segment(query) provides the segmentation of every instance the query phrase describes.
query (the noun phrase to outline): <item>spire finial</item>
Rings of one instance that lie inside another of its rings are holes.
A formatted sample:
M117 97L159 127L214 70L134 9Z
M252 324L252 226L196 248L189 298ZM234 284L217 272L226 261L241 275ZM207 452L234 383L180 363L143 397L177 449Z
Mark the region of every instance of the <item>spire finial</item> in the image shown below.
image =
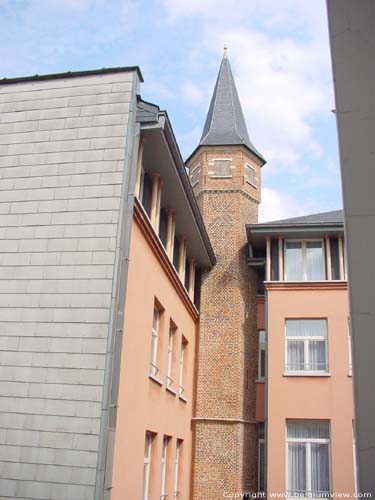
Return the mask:
M227 57L227 52L228 46L226 42L224 45L224 50L223 57L227 58L225 57Z

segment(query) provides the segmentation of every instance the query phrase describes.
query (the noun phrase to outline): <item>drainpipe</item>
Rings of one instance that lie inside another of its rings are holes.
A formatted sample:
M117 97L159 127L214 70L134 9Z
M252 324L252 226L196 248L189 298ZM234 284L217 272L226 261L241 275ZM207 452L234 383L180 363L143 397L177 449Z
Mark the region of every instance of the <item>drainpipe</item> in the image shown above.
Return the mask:
M139 147L140 125L136 123L136 98L138 79L134 76L132 87L132 99L130 105L125 149L124 172L116 244L115 260L107 348L102 402L101 421L100 429L94 500L106 500L110 498L112 485L111 485L114 454L114 442L117 412L117 405L123 331L124 310L125 306L130 247L130 241L133 216L134 196L137 168L137 152Z

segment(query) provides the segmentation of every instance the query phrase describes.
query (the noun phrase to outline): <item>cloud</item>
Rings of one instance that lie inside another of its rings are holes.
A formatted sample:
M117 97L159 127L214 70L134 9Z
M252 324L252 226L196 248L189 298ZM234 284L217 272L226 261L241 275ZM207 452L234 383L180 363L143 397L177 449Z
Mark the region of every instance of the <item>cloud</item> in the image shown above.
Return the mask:
M298 199L279 190L265 187L262 190L262 200L259 211L259 221L264 222L276 220L303 215L311 212L311 207L309 203L302 204Z
M189 81L185 81L182 86L181 91L184 98L194 105L200 105L203 101L204 103L204 97L205 97L204 93L200 87Z

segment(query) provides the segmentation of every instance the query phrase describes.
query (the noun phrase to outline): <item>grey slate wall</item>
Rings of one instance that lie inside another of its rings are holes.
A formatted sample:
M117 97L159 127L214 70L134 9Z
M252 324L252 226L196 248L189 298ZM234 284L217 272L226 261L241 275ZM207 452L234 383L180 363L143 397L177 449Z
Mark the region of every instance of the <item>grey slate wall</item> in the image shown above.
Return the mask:
M103 385L121 191L124 177L124 158L131 139L126 140L130 104L135 102L138 80L137 73L130 72L0 85L0 498L71 500L92 500L94 493Z

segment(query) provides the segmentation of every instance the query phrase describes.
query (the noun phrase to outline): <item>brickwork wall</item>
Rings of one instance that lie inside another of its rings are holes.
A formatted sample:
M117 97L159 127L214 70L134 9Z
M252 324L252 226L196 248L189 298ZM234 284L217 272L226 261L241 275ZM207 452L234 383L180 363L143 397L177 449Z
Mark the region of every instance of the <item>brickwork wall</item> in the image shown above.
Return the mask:
M257 374L258 348L255 295L257 287L257 277L248 267L246 261L247 242L245 224L258 222L258 202L260 198L260 164L244 148L232 146L225 148L205 148L200 150L190 163L191 167L200 165L200 182L194 187L207 229L217 257L217 265L209 272L204 274L202 280L200 331L198 357L197 400L196 404L194 473L193 500L215 500L223 497L224 493L234 493L248 490L255 491L257 486L257 425L251 421L255 419L255 382ZM213 161L220 158L231 159L231 178L212 178ZM246 182L244 176L246 162L256 167L256 188Z

